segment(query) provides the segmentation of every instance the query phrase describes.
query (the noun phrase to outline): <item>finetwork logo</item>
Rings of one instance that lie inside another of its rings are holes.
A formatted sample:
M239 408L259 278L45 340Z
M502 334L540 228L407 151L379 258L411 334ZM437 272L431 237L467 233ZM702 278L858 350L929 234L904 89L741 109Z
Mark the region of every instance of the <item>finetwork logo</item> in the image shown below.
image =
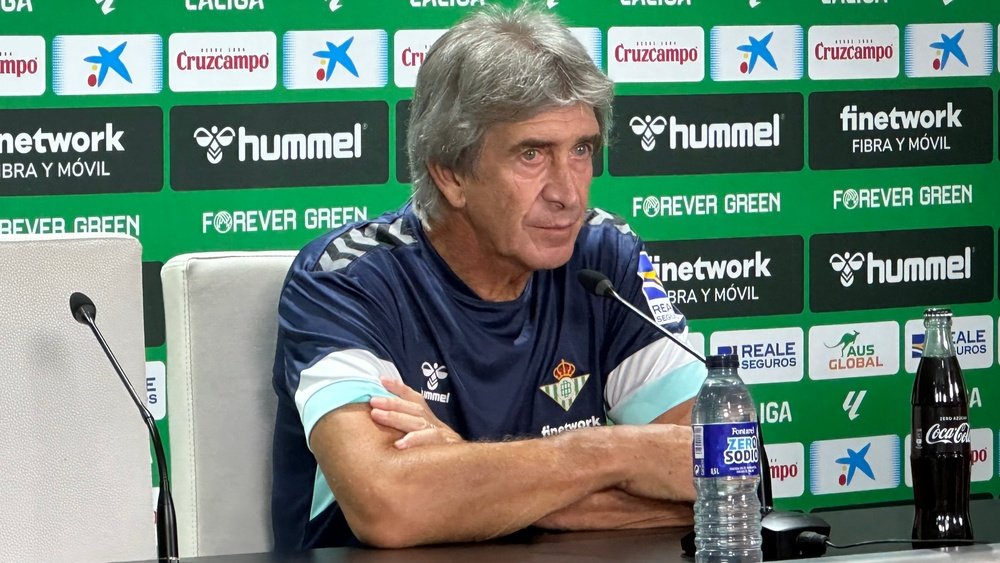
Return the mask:
M740 373L745 383L752 384L801 381L804 371L804 333L800 327L755 330L721 331L713 333L710 338L710 348L717 354L738 354L740 361Z
M833 494L894 488L898 486L900 481L900 437L895 435L877 436L831 440L813 442L810 447L810 489L813 494Z
M913 24L906 26L904 35L906 48L905 73L910 77L988 76L993 70L993 27L986 23L967 23L965 24Z
M276 86L276 35L271 32L230 32L226 33L174 33L169 37L170 89L176 92L234 91L271 90Z
M952 344L963 369L980 369L992 367L994 358L994 325L992 317L988 315L980 316L953 316L952 333ZM905 341L909 346L909 352L905 357L905 368L908 373L915 373L922 355L925 343L925 333L922 319L912 319L905 323Z
M809 77L814 80L862 79L895 78L899 73L899 28L894 25L843 25L841 26L813 26L809 28L808 37Z
M40 36L0 36L0 96L37 96L43 94L46 88L46 45L45 38Z
M815 92L810 94L809 155L811 168L819 170L871 168L983 163L991 161L994 155L990 124L994 122L992 106L994 96L989 88L894 90L876 90L845 92Z
M145 93L158 93L162 88L162 39L157 35L76 36L63 35L53 38L53 91L59 95L129 94Z
M0 111L0 195L40 195L161 191L163 184L162 110L158 107L97 107L74 109L10 110Z
M694 241L651 241L646 244L649 267L664 285L667 299L678 306L691 318L750 316L802 312L802 272L803 240L797 236L709 239ZM759 348L761 355L773 358L763 362L754 362L753 368L791 368L780 376L802 379L801 330L793 331L734 333L733 338L720 340L718 333L712 336L712 349L721 346L740 346L774 338L786 343L795 341L793 353L771 353ZM784 360L773 359L778 356L786 356Z
M611 27L608 31L608 76L617 83L644 82L697 82L703 80L705 72L704 57L704 30L697 26L682 27Z
M793 80L801 78L804 72L803 43L804 35L801 26L786 26L755 27L749 26L721 26L713 27L710 34L711 40L711 78L717 81L753 80Z
M809 350L810 378L815 380L836 379L867 376L892 375L899 371L899 325L895 322L888 321L848 325L828 325L811 327L809 333Z
M330 30L326 31L288 31L283 38L284 65L283 70L283 84L290 89L306 89L384 87L388 82L388 36L385 30Z

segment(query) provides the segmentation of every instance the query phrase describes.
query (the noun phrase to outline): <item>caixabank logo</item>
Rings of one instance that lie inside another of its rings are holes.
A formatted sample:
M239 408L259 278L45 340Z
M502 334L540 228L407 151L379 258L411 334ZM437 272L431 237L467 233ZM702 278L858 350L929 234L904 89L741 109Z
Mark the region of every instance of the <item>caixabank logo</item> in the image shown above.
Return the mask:
M178 190L380 184L388 180L388 108L384 101L360 102L205 106L177 106L171 109L170 122L171 186Z
M380 29L360 30L291 31L285 33L283 40L283 83L287 89L377 88L385 86L388 81L388 34Z
M993 155L993 113L992 94L989 88L878 91L818 92L810 95L809 149L810 167L815 170L921 166L989 163Z
M609 148L609 171L616 176L628 176L800 170L803 165L803 97L797 93L782 94L643 96L624 96L616 98L615 117L612 133L613 142Z
M60 35L52 39L52 89L58 95L107 95L130 94L155 94L161 91L163 82L162 61L162 37L154 34L136 34L132 35Z
M900 437L896 435L883 435L864 437L818 441L810 444L810 492L815 495L832 494L895 488L900 485L901 459Z
M804 69L803 46L803 29L795 24L783 26L719 26L713 27L710 34L711 42L711 76L714 81L796 80L802 77Z
M988 76L993 71L993 29L989 23L958 23L954 24L910 24L905 28L906 57L905 64L906 75L911 78L916 77L932 78L958 76Z
M157 107L102 108L0 110L0 196L140 192L159 191L163 186L162 110Z
M648 242L645 247L653 267L663 284L669 299L691 319L800 313L803 308L803 239L798 236Z
M981 302L992 300L994 290L994 235L991 227L963 227L955 228L814 235L810 239L810 309L817 312Z

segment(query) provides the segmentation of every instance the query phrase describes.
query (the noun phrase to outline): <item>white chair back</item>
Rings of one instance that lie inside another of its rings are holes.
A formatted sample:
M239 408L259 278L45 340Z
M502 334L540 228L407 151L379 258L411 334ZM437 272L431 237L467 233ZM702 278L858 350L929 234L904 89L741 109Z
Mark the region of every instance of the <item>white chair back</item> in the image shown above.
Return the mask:
M184 254L167 261L161 272L164 293L167 351L167 406L171 440L172 482L179 529L179 550L181 557L269 551L274 548L270 512L272 442L277 400L271 383L277 327L277 305L282 283L296 252L262 251L258 252L223 252Z
M72 319L68 300L73 291L90 295L97 308L96 323L141 396L145 387L145 357L141 281L141 245L136 239L121 235L0 236L0 402L0 561L28 562L65 561L123 561L156 557L150 450L147 431L135 406L90 329Z

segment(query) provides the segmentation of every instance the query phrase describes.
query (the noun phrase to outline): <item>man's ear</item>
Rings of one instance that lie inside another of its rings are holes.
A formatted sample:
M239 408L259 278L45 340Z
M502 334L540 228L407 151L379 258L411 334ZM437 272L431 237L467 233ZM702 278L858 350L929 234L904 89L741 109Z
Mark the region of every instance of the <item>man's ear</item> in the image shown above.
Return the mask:
M453 208L463 208L466 202L464 178L450 168L435 162L431 162L426 165L432 179L437 186L443 196Z

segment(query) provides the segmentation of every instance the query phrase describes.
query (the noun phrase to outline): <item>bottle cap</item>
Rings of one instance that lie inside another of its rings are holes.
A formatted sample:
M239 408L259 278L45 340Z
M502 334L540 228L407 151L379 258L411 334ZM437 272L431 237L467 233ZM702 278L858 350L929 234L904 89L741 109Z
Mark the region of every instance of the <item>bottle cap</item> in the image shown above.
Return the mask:
M952 318L952 313L951 309L945 308L929 308L925 310L924 315L925 319L940 318Z
M737 369L739 366L739 356L736 354L720 354L716 355L709 355L706 359L706 367L709 369L728 368Z

